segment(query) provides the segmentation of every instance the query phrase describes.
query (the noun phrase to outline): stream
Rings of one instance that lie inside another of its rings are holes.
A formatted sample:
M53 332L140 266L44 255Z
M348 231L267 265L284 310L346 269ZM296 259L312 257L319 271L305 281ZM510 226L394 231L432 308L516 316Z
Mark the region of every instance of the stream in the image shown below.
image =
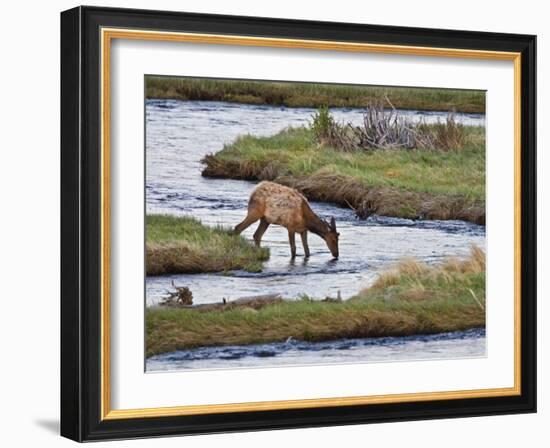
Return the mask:
M403 257L413 257L432 264L449 256L467 256L473 243L485 249L485 227L461 221L416 221L379 216L373 216L366 220L357 220L352 210L324 203L311 202L312 209L323 218L335 217L340 235L340 258L334 262L324 242L313 234L308 238L312 256L305 261L299 238L297 242L298 258L291 260L286 229L272 225L263 237L262 244L270 248L270 257L261 273L234 271L230 275L206 274L146 277L146 306L156 305L171 287L171 282L191 288L195 305L258 295L278 294L290 300L305 294L315 298L336 297L348 298L372 283L380 271L386 269ZM307 125L316 110L307 108L293 108L213 102L166 100L146 100L146 210L148 214L156 213L193 216L208 225L222 225L232 227L245 217L248 200L256 182L202 178L200 160L207 154L217 152L240 135L270 136L287 127ZM301 343L295 342L248 347L207 348L161 355L147 359L147 371L189 368L252 367L294 364L324 363L485 356L485 334L482 330L439 335L404 338L382 338L374 340L339 341L324 343ZM330 110L337 121L358 123L362 120L361 109L335 108ZM427 123L445 120L447 113L409 111L398 111L411 120L423 120ZM454 119L466 125L485 125L485 116L477 114L456 114ZM257 225L252 225L242 234L251 240Z

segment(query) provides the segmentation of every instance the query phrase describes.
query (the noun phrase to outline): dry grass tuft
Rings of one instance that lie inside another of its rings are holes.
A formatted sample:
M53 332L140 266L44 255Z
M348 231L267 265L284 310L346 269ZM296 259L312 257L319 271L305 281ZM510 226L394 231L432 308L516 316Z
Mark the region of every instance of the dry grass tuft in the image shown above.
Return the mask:
M454 282L461 281L466 277L470 276L485 275L486 264L485 263L485 254L483 250L472 244L469 257L465 259L454 258L449 258L442 263L436 266L430 266L423 262L408 258L402 260L392 269L381 274L371 287L373 289L384 289L396 285L405 283L409 286L407 294L411 291L428 291L430 284L439 283L450 284Z
M486 270L486 259L485 252L477 246L473 245L470 251L470 257L466 259L462 260L454 258L450 259L443 265L443 269L450 272L458 272L464 274L477 274Z
M445 123L440 123L426 127L426 133L430 136L432 149L434 148L445 151L455 150L463 148L466 143L465 127L456 121L454 114L450 114L447 118Z

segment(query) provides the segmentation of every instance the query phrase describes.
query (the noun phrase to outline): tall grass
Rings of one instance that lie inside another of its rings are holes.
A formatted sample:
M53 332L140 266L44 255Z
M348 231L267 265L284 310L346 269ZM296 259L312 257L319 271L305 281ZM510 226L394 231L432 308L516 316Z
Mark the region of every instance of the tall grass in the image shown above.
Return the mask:
M383 273L375 285L346 301L321 302L305 298L295 301L285 301L254 309L245 307L203 312L191 309L173 309L149 308L146 313L146 344L147 356L165 352L205 346L236 345L284 341L291 337L298 340L317 341L347 338L414 335L462 330L485 326L485 282L484 253L478 249L473 249L472 255L466 260L448 260L442 264L432 267L411 260L402 262L394 272Z
M162 215L146 215L146 275L160 275L184 273L218 272L239 269L243 269L253 272L261 270L262 262L269 258L269 249L257 247L242 237L234 235L227 229L220 227L213 228L204 225L194 218Z
M445 123L439 123L431 125L419 125L419 132L429 136L430 140L429 144L432 148L447 151L459 149L463 148L466 143L466 130L465 126L457 122L453 114L450 114L447 118Z
M409 109L468 112L473 113L485 113L485 92L472 90L435 89L427 88L368 86L331 84L288 82L259 81L172 77L146 76L146 98L235 102L253 104L283 105L290 107L366 107L370 102L383 100L385 96L390 97L396 108Z

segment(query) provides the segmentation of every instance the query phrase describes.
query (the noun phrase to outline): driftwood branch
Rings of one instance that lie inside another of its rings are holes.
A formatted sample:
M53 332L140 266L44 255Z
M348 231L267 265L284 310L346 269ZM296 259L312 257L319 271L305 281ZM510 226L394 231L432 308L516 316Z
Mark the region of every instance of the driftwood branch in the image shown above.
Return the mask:
M174 280L171 283L175 291L167 291L167 296L163 297L163 298L160 302L161 306L174 307L189 306L193 304L193 297L192 293L188 287L179 287L175 285Z
M457 123L454 118L454 114L449 114L445 123L429 126L422 121L416 123L400 115L386 95L382 101L370 103L363 114L363 120L360 126L355 126L350 123L344 124L337 123L325 108L322 113L322 120L318 118L318 123L313 127L319 142L345 152L349 152L362 150L366 151L376 149L435 149L448 150L462 147L464 140L463 126ZM389 110L384 106L389 105Z
M176 291L169 291L168 296L159 302L159 305L163 307L178 307L202 312L213 311L223 311L237 308L257 310L267 305L282 302L283 298L278 294L269 294L242 298L231 301L224 298L218 303L199 304L193 305L191 291L186 287L177 287L172 283ZM182 302L179 296L183 293L185 298ZM188 294L190 294L190 302Z

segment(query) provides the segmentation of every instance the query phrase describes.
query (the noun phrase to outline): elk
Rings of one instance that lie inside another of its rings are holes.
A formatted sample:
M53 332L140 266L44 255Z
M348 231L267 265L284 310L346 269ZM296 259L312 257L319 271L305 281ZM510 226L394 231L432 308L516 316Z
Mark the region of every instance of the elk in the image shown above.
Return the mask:
M248 213L245 219L235 227L234 232L238 235L259 219L260 223L253 237L256 245L260 246L262 236L271 224L279 225L287 228L292 259L296 257L295 233L300 233L304 252L306 258L310 256L310 252L307 240L307 232L309 231L321 237L325 242L334 258L338 258L339 254L338 243L339 234L336 228L335 218L331 219L330 223L321 219L312 211L306 198L296 190L273 182L265 181L259 184L251 194L248 205Z

